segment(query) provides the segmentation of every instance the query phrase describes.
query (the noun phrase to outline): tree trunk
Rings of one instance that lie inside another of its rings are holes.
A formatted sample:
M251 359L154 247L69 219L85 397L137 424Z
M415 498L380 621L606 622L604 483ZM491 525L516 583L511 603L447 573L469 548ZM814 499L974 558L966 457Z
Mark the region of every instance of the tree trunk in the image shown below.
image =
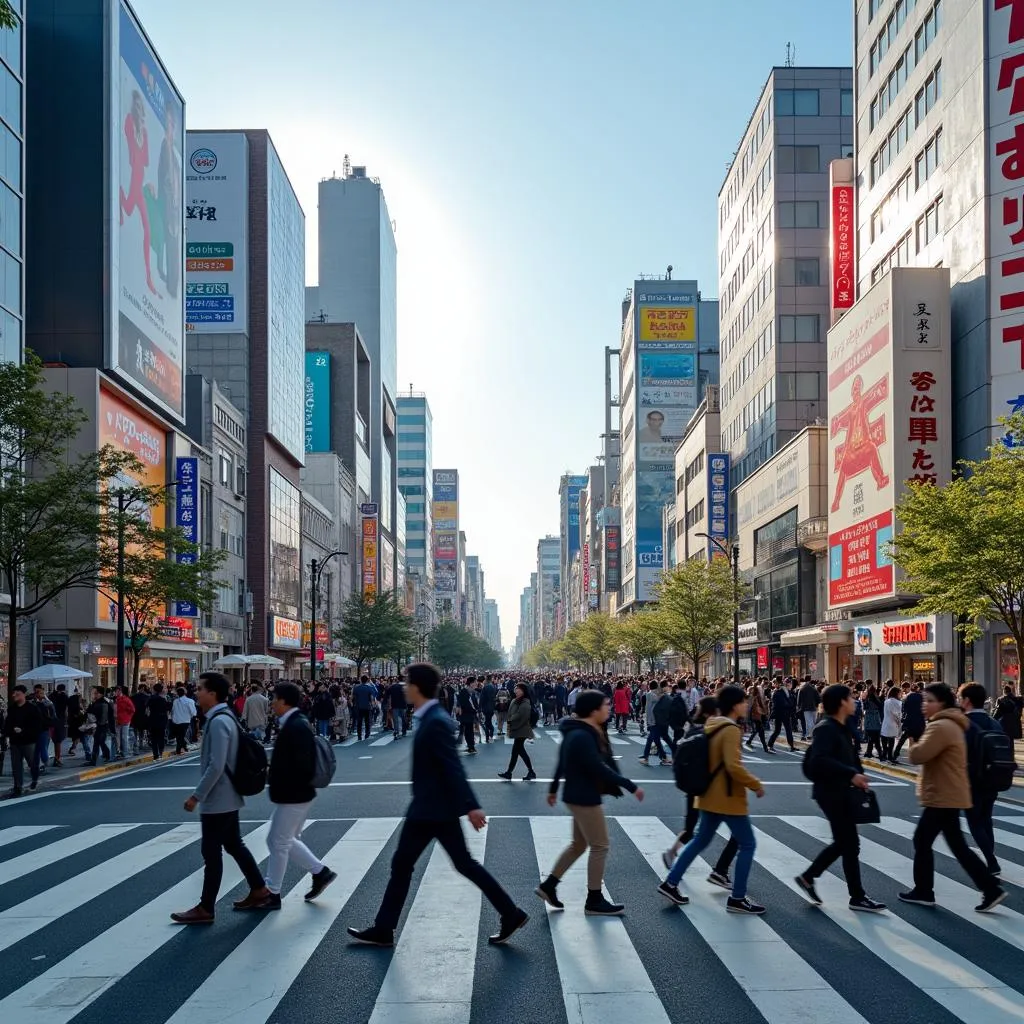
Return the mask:
M11 605L8 611L8 664L7 697L8 707L13 703L13 688L16 683L17 669L18 639L18 621L17 594L11 593Z

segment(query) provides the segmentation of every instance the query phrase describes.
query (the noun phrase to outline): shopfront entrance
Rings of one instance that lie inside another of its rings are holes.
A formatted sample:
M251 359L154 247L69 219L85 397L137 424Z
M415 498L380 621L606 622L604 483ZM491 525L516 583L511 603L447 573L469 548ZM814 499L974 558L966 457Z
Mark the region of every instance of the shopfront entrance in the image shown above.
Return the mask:
M943 656L938 654L930 655L916 654L914 655L894 655L892 661L892 677L897 684L905 680L924 683L943 681Z
M927 683L936 681L951 682L956 670L951 616L900 616L893 613L883 619L852 619L854 635L851 679L860 680L868 677L880 682L890 678L898 685L904 681ZM845 670L844 648L840 648L838 662L840 668Z
M1018 691L1020 677L1020 658L1012 636L1004 636L996 638L996 664L999 675L1000 686L1010 684Z

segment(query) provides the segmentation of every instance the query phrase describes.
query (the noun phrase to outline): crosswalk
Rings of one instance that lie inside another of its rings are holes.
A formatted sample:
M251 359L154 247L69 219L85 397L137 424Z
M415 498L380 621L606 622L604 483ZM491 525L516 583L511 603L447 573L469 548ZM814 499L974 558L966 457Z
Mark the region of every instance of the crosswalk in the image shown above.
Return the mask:
M228 857L213 929L176 929L169 913L195 905L203 881L197 821L83 825L0 825L0 1019L26 1024L92 1024L116 1016L163 1024L262 1024L333 1018L383 1024L484 1024L503 1006L509 1021L591 1024L613 1020L658 1024L699 1019L717 1024L890 1024L1024 1024L1024 814L998 813L994 835L1010 900L994 915L975 914L977 894L942 845L936 847L936 910L899 904L895 895L911 881L913 820L892 816L862 830L861 862L868 891L891 906L883 916L850 912L842 874L829 872L817 884L825 906L808 906L793 879L830 838L827 823L814 815L754 815L757 848L749 892L769 909L762 919L725 914L725 893L704 882L721 840L696 862L683 883L691 904L674 909L654 892L677 820L640 814L611 817L606 893L628 907L622 919L584 917L585 858L572 868L559 889L566 912L550 912L531 892L566 844L571 826L563 813L492 818L486 830L466 836L470 847L533 917L506 949L486 945L496 917L477 890L454 872L440 846L423 856L393 952L348 945L345 927L369 925L383 890L401 824L399 818L317 819L307 824L304 839L340 877L315 905L302 900L308 880L289 872L281 911L262 915L232 913L242 876ZM245 820L246 843L259 862L267 859L267 821Z

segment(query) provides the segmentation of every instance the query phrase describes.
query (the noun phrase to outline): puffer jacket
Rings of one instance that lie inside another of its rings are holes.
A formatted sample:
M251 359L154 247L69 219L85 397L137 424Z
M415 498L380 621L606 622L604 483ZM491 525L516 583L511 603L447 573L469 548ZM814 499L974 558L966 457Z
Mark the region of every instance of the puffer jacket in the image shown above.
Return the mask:
M970 724L966 715L957 709L947 708L934 715L928 723L920 740L910 747L909 758L911 762L922 766L917 785L917 794L920 804L925 807L967 809L972 807L967 761L967 748L965 736Z
M709 719L704 728L708 736L709 750L709 768L713 773L720 765L724 766L714 776L706 793L695 800L695 805L698 809L718 814L742 816L748 814L746 789L757 790L761 788L761 782L742 765L740 746L742 738L742 729L732 720L723 716L716 716Z
M506 725L508 737L512 739L522 738L527 739L535 738L531 723L531 702L526 698L515 698L508 707Z

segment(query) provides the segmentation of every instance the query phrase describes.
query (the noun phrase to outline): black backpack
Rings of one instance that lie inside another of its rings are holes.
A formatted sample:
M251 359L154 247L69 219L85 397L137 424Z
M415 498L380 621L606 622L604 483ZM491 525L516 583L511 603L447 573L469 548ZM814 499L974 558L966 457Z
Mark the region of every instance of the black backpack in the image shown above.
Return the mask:
M668 724L674 730L678 731L684 728L689 720L689 712L687 706L685 697L680 693L676 693L670 698Z
M972 781L976 787L987 792L1002 792L1011 789L1016 768L1014 745L1001 727L981 729L976 722L972 722L973 742L969 753Z
M671 710L670 705L671 698L667 695L663 695L655 704L653 713L654 721L660 731L664 734L669 727Z
M234 712L228 711L227 715L237 729L239 741L235 767L233 771L225 768L225 772L238 794L242 796L254 796L262 793L267 783L268 771L268 760L264 746L249 733L244 731ZM210 722L221 714L211 716Z
M709 763L710 751L710 739L705 728L697 728L692 731L676 746L673 761L673 769L677 788L689 795L695 797L703 796L709 788L713 780L724 767L724 761L712 770ZM733 726L740 727L735 723L729 723Z

